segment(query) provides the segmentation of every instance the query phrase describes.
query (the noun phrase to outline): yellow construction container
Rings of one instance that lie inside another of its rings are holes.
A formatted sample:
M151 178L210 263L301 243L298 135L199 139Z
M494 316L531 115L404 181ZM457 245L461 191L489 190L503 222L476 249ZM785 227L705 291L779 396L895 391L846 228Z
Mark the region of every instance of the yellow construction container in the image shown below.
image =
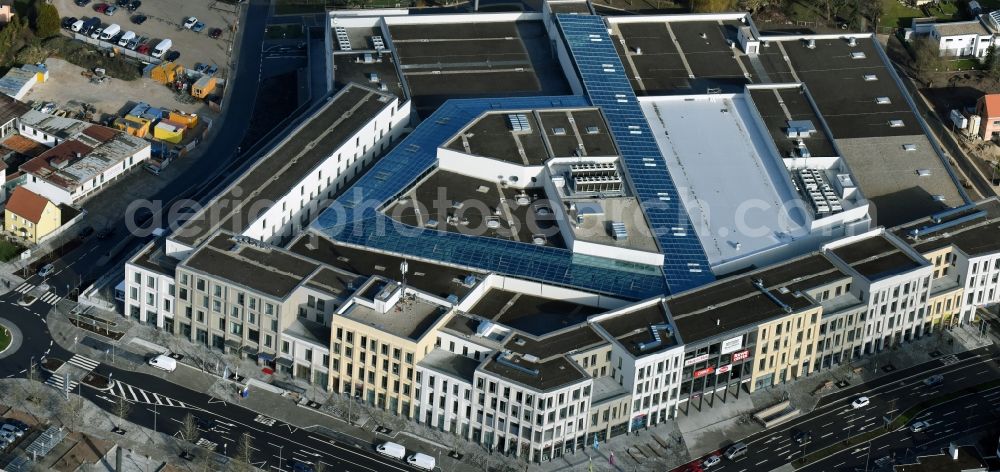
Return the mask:
M191 95L198 99L204 98L210 94L216 87L217 82L215 76L203 76L195 82L191 88Z
M191 129L197 126L198 122L198 115L177 110L169 111L167 118L169 121L184 125L186 128Z
M118 129L124 131L133 136L141 138L146 137L149 132L149 129L152 123L149 119L132 115L127 115L123 118L116 120L115 124Z
M154 138L167 142L177 144L183 139L183 134L185 130L184 126L178 123L171 122L170 120L161 120L154 128Z
M169 84L175 81L178 75L182 75L185 69L182 65L169 62L164 62L154 67L150 72L150 78L155 81L162 84Z

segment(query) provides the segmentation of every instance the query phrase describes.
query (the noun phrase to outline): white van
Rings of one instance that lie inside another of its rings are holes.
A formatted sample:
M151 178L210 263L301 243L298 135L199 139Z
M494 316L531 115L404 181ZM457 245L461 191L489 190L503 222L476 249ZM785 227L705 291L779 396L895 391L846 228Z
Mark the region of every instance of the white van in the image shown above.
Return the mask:
M153 367L169 372L173 372L177 366L176 360L168 356L164 355L159 355L149 360L148 364Z
M118 46L122 47L126 47L129 41L135 38L136 34L132 31L128 31L123 34L121 38L118 42Z
M159 42L150 53L151 56L155 58L161 58L172 46L172 41L168 38L169 39L164 39Z
M434 457L424 454L420 453L416 453L407 458L407 463L418 468L426 470L433 470L436 466L436 461Z
M80 32L85 23L83 20L78 20L72 24L70 29L74 32Z
M102 40L108 40L112 38L120 32L120 26L117 24L111 24L101 33L100 38Z
M384 455L400 460L404 458L406 452L405 447L399 444L392 442L385 442L376 447L376 451Z

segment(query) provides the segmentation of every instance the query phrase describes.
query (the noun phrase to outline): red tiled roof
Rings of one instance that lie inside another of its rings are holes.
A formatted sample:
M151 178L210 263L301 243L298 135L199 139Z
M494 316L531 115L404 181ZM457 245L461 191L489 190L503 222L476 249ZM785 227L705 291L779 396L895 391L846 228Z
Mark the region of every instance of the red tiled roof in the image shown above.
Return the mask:
M983 118L989 118L996 117L1000 116L1000 94L987 94L982 97L982 101L984 102L984 110L987 115Z
M13 192L6 205L6 210L10 211L27 220L37 224L40 220L43 212L49 200L21 186L17 186Z

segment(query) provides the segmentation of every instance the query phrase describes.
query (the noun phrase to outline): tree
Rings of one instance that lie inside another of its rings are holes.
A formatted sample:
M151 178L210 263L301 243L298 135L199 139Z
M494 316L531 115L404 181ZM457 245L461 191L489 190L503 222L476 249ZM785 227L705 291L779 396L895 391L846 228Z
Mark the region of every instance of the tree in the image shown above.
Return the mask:
M78 429L82 426L82 418L84 405L84 401L82 397L75 395L71 395L69 399L62 402L60 406L60 415L62 418L63 425L70 430L74 431Z
M132 405L128 401L121 397L119 397L114 405L114 412L117 416L124 421L132 409ZM121 427L122 422L119 422L119 427Z
M995 80L1000 80L1000 57L997 57L998 53L995 46L990 46L986 55L983 61L984 69L991 78Z
M858 10L870 24L874 30L878 25L878 23L884 11L882 0L858 0L858 4L857 6Z
M35 34L40 38L46 38L59 35L61 26L59 12L55 6L38 0L36 4Z
M179 432L181 439L190 443L194 443L198 440L199 432L194 416L191 413L187 413L182 421Z
M234 472L241 472L248 471L253 469L252 462L253 449L252 444L252 439L249 434L245 433L238 439L237 450L232 464Z
M739 0L740 6L747 11L754 13L767 8L767 7L771 6L771 0Z
M940 70L945 67L944 61L940 54L937 43L929 38L924 38L913 43L915 66L917 70L927 78L927 75Z

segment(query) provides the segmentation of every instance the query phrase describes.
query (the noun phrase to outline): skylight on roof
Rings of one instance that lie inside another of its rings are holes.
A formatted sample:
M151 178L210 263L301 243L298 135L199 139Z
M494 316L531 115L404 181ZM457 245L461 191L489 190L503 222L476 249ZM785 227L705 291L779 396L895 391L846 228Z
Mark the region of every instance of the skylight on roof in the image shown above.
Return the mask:
M889 126L895 128L900 128L905 126L903 120L898 119L894 119L889 121Z
M860 51L853 51L855 52L851 52L850 57L853 59L864 59L866 58L866 54L864 52Z
M864 80L867 81L877 81L878 79L877 75L873 73L869 73L864 75Z
M889 97L885 96L879 96L881 97L876 97L876 103L880 105L884 105L891 104L891 101Z

